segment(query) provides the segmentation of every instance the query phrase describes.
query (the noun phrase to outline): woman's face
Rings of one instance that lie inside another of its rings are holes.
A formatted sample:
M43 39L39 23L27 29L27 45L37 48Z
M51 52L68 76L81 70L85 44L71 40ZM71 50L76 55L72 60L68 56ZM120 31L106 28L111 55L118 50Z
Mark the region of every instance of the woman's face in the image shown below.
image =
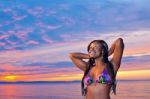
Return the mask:
M95 58L97 58L101 56L102 48L101 50L101 45L99 43L95 42L94 42L92 43L91 44L89 49L89 53L90 57Z

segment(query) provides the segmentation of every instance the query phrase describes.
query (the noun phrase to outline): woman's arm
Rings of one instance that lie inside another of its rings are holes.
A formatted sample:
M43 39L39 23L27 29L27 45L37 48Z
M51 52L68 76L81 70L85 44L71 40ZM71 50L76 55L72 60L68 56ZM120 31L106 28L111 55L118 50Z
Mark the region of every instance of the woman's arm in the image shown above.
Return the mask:
M77 67L83 71L85 71L88 65L88 63L82 60L84 59L88 59L91 57L87 54L76 52L73 53L69 53L69 56L72 61Z
M112 44L109 50L108 55L109 56L111 56L113 54L115 47L116 41L118 40L115 40Z
M113 56L111 60L112 64L113 62L115 72L118 70L121 64L121 61L124 49L124 43L122 38L118 38L118 39L114 41L109 50L108 54L109 56L113 54Z

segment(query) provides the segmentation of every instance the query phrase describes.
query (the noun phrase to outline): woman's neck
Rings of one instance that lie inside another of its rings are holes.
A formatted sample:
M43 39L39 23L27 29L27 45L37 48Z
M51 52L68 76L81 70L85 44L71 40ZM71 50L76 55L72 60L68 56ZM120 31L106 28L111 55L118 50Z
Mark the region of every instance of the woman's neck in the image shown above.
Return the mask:
M95 61L95 66L99 68L103 67L105 64L103 61L102 57L98 57L100 58L96 58Z

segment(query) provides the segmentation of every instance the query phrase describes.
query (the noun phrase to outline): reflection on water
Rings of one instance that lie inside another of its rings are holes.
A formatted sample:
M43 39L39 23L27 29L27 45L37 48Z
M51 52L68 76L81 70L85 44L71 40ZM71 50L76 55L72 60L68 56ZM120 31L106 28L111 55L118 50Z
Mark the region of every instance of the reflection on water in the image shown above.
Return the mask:
M44 83L20 84L0 84L0 99L83 99L83 97L81 95L81 91L80 82L77 82L73 83ZM111 93L111 99L150 99L150 81L118 81L117 90L117 96L116 96Z
M123 82L118 82L117 89L117 96L116 96L112 94L111 95L112 99L150 99L150 93L149 95L150 91L150 81L125 81Z

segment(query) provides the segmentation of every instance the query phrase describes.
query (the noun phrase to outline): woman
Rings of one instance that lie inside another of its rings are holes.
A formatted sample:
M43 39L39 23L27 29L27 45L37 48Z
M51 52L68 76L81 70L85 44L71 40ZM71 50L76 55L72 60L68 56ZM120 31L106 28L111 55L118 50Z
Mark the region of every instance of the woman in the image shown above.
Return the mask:
M114 41L109 50L108 47L107 43L103 40L94 40L89 44L87 49L88 53L88 54L76 52L72 53L70 53L70 57L73 62L77 67L83 71L84 71L84 73L81 84L82 92L82 96L83 94L86 98L87 99L110 99L110 94L111 88L113 92L116 96L116 75L118 70L120 66L124 48L124 43L122 38L118 38L118 39ZM113 55L112 59L108 60L108 56L112 55L113 53ZM89 59L88 62L87 62L82 59Z

